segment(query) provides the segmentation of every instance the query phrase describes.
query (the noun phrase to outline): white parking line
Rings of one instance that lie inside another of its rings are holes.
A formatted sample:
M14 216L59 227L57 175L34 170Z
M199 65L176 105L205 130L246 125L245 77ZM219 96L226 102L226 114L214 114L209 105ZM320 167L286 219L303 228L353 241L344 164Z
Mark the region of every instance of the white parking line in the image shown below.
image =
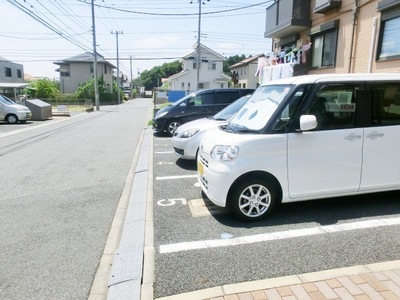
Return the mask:
M157 151L159 152L155 152L155 154L172 154L175 152L173 151Z
M160 177L156 177L156 180L167 180L176 179L193 178L197 178L197 175L183 175L179 176L168 176Z
M291 238L308 236L339 232L372 228L387 226L400 225L400 217L395 218L390 218L355 222L333 225L323 226L301 229L297 229L285 231L254 235L228 239L216 240L209 240L189 242L185 242L160 246L159 250L161 254L179 252L192 250L232 246L263 242L286 239Z

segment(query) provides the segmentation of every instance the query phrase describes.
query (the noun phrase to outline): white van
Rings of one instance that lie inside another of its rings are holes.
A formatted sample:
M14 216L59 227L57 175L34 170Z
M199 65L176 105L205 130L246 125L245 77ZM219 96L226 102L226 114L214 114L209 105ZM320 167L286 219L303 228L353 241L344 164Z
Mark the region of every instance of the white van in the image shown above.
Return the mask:
M210 200L218 206L227 207L235 214L245 220L258 220L266 217L280 203L393 190L400 189L400 73L394 74L329 74L292 77L268 83L259 87L228 125L207 132L202 139L198 159L198 179L204 192Z
M29 108L25 106L17 104L5 96L4 95L0 95L0 120L6 122L10 124L14 124L19 122L21 123L25 123L26 121L31 119L31 112Z

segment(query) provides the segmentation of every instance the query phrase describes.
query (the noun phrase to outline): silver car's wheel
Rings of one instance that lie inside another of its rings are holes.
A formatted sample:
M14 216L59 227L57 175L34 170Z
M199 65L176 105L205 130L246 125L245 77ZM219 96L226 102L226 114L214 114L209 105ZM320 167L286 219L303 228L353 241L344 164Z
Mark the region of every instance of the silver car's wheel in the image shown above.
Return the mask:
M176 130L181 124L182 123L176 120L173 120L169 122L167 126L167 133L169 136L173 136L173 135Z
M14 115L8 115L6 118L6 122L9 124L16 124L18 121L18 117Z
M230 196L229 203L230 209L240 218L247 221L253 221L263 219L272 212L278 202L277 195L278 195L275 183L269 181L262 178L248 178L238 183Z

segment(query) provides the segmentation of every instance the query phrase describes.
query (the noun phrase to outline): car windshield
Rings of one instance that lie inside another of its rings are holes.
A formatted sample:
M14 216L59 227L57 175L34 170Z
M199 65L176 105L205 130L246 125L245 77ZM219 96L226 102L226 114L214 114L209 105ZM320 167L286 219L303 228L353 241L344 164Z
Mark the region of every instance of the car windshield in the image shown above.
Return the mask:
M214 121L215 120L218 120L225 121L229 119L236 113L240 110L240 109L246 102L249 98L251 96L247 95L249 96L244 96L236 100L231 104L213 116Z
M190 94L173 103L172 106L178 106L183 105L181 106L186 106L186 100L194 96L194 93L193 93L191 94Z
M0 102L6 104L10 105L11 104L15 104L15 102L14 102L5 96L1 95L0 96Z
M289 93L294 86L288 85L265 85L267 86L262 86L257 89L246 103L233 118L229 125L229 128L234 131L243 132L247 131L251 132L260 130L265 126L278 107Z

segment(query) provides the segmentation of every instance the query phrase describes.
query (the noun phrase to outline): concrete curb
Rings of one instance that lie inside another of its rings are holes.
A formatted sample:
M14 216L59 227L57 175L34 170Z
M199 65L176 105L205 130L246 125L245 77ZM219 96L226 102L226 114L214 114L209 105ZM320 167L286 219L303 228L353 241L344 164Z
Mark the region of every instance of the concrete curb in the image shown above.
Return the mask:
M112 300L135 299L140 299L143 270L143 264L145 248L145 233L148 197L148 184L150 155L151 149L152 132L151 128L146 128L142 134L143 139L139 145L139 155L134 174L134 179L127 209L119 246L115 253L110 276L108 295L107 299ZM145 250L151 253L151 248ZM147 255L146 257L152 257Z

